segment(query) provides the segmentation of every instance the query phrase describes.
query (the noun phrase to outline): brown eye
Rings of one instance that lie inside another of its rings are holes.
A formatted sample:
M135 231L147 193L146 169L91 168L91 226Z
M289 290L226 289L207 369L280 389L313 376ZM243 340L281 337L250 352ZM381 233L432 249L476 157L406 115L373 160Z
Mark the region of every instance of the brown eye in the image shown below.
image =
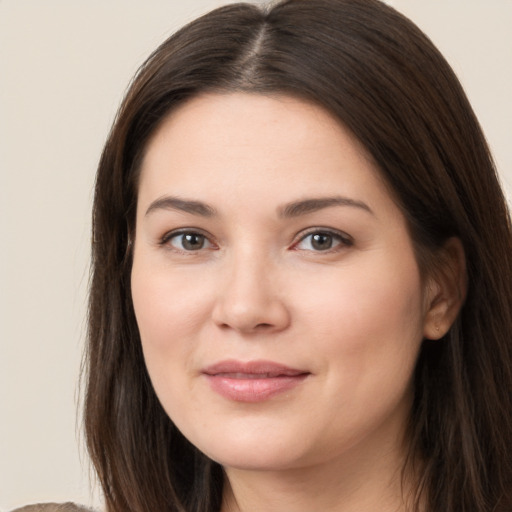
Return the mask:
M173 236L168 240L170 244L177 249L184 251L197 251L211 246L211 244L204 235L194 232L188 232L184 233L180 233Z
M326 250L332 248L333 244L333 237L329 234L322 233L318 233L311 236L311 245L314 249L319 251Z
M351 246L353 243L351 239L348 235L343 236L343 234L326 231L314 231L316 232L311 232L303 237L295 247L297 249L318 252L326 251L344 246Z

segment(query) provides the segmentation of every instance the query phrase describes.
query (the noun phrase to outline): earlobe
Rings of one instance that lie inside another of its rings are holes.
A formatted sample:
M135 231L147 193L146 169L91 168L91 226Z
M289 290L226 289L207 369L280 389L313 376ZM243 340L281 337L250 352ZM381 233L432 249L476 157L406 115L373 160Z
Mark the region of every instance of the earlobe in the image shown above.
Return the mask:
M436 263L427 281L425 299L424 337L433 341L441 338L447 333L454 322L465 300L467 289L467 282L465 256L464 249L459 238L451 237L438 253Z

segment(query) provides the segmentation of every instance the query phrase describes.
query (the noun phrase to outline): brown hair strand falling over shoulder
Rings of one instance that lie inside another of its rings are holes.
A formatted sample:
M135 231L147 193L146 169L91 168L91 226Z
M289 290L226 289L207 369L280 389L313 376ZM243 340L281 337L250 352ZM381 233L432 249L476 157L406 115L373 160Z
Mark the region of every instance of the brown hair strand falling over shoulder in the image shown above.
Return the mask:
M429 512L503 512L512 510L512 345L512 239L509 214L482 131L453 72L431 42L408 20L378 0L285 0L265 9L249 4L235 4L220 8L191 23L164 42L141 67L124 100L102 154L97 176L93 217L93 252L86 371L85 423L88 447L102 485L109 512L177 511L184 512L211 512L220 510L223 481L222 468L202 454L182 436L160 406L146 371L130 293L131 241L133 237L139 165L148 141L166 115L187 99L204 92L244 91L262 94L289 94L321 105L348 127L373 157L407 218L421 269L434 267L436 251L452 236L460 237L466 254L468 288L467 299L455 324L442 342L424 342L415 374L415 396L410 425L410 466L420 457L416 508L422 500Z

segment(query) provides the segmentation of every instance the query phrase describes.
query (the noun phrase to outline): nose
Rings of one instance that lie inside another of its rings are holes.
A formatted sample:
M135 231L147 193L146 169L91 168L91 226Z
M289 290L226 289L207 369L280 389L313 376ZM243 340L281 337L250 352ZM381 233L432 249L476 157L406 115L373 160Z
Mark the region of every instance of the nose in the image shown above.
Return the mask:
M290 324L290 312L276 278L279 274L274 266L263 258L257 258L254 254L250 257L241 257L226 268L223 281L219 288L212 314L213 321L220 327L224 329L231 329L243 334L280 332Z

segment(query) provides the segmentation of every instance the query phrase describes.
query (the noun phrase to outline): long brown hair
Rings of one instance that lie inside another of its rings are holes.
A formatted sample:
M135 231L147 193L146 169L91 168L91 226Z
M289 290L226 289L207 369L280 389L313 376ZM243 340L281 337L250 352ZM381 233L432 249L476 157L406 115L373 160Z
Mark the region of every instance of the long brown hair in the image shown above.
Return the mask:
M85 422L88 447L102 485L109 512L155 511L210 512L220 510L223 482L222 468L202 454L183 437L160 406L146 371L130 293L131 256L139 165L148 140L164 117L185 100L206 91L245 91L264 94L284 93L316 102L337 117L371 153L407 218L421 269L435 263L435 251L452 235L461 239L467 259L468 294L460 315L443 341L424 341L415 374L415 395L410 424L410 463L421 457L415 509L422 500L429 512L509 512L512 508L512 358L512 241L510 217L483 134L462 89L449 66L425 35L403 16L377 0L283 0L266 9L244 3L222 7L194 21L164 42L141 67L125 98L105 146L98 169L93 214L93 253L88 335Z

